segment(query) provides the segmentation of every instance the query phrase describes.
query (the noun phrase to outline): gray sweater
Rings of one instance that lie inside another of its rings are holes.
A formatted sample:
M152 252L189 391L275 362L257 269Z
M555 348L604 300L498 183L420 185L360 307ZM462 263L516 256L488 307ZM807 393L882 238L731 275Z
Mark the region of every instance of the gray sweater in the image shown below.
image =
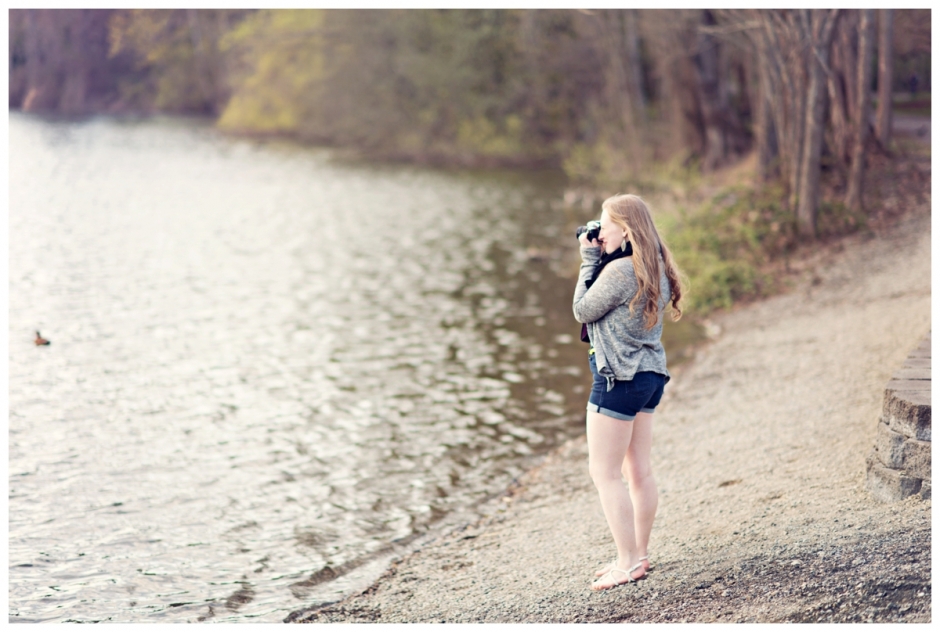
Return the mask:
M657 322L652 329L645 329L641 301L636 306L634 315L630 314L629 303L639 289L631 257L625 257L609 262L589 289L586 285L600 261L601 248L581 246L582 263L573 301L574 316L579 322L587 324L588 334L594 349L598 373L607 379L607 390L612 390L615 380L632 380L637 372L650 371L665 375L667 383L670 378L666 365L666 354L661 342L663 313L671 296L670 286L666 275L662 256L659 257L661 273L660 278L661 295Z

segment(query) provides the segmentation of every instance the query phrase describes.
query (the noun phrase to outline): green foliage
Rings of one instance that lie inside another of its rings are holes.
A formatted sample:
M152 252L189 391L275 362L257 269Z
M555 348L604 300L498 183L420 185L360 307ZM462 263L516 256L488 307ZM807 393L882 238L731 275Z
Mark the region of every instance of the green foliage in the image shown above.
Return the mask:
M522 127L521 119L516 115L511 115L502 120L502 125L498 125L484 116L478 116L472 119L466 119L459 122L457 136L457 147L484 156L490 156L509 157L522 154L523 150L521 135Z
M659 193L667 193L677 198L683 198L702 184L702 176L698 161L686 154L680 154L666 160L656 161L650 160L641 162L633 166L628 165L622 149L612 145L604 139L590 145L579 143L571 147L562 164L563 169L572 183L609 190L640 190Z
M371 155L458 162L555 163L580 136L594 96L602 87L601 74L571 11L465 10L260 10L239 17L218 40L217 50L228 72L225 77L232 96L221 106L220 128L248 133L277 133L362 149ZM192 77L179 67L192 52L185 43L187 12L127 12L114 30L116 45L137 49L152 73L153 102L183 106L184 96L194 94Z
M792 217L783 207L779 190L768 188L763 191L737 186L724 189L707 201L691 209L679 207L675 214L665 214L656 220L665 240L673 251L680 269L687 275L688 283L686 308L692 313L703 315L715 309L730 307L737 300L761 296L773 290L773 277L764 271L767 263L791 249L795 245L796 231Z
M170 10L149 10L134 9L115 12L110 21L110 54L114 56L123 52L133 52L137 58L137 77L124 77L120 83L128 101L163 111L217 113L228 97L224 63L218 45L220 38L244 12L238 11L180 9Z
M817 233L819 237L832 237L846 234L867 228L869 218L861 211L852 211L840 200L824 200L820 200L817 219Z
M239 68L233 80L235 87L231 97L218 121L219 127L229 130L262 133L287 133L300 131L307 114L307 102L325 76L324 56L321 43L324 14L321 10L263 10L249 16L221 39L220 48Z

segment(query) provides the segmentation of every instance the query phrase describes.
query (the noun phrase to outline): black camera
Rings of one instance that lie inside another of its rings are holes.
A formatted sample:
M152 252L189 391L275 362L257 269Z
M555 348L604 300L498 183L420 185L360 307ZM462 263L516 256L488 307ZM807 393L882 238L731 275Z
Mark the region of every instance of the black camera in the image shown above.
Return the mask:
M598 238L601 225L599 221L596 220L588 222L585 226L581 226L576 229L576 237L580 238L581 234L586 232L586 238L588 242L594 241Z

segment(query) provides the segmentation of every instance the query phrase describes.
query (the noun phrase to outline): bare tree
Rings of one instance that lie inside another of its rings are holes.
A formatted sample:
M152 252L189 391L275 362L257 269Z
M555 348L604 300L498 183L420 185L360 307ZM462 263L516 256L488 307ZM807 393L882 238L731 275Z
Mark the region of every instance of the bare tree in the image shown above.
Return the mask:
M646 122L646 114L647 96L645 92L642 77L641 59L640 53L637 9L624 10L625 44L625 55L628 67L628 81L634 102L634 108L637 113L637 119L641 124Z
M855 106L855 87L857 76L857 47L858 11L842 11L836 24L831 53L831 61L827 75L827 84L829 99L829 128L827 132L827 144L843 174L847 173L851 158L851 146L853 113Z
M654 68L653 73L657 86L657 99L664 132L659 140L663 153L660 157L683 155L690 156L701 152L703 148L698 124L690 58L694 42L698 13L692 10L654 11L640 11L639 25L642 37L650 44L651 49L660 52L653 56Z
M24 23L25 30L26 78L26 89L22 107L24 111L40 111L57 107L60 85L57 65L62 56L58 25L55 20L56 15L53 11L36 9L26 9Z
M777 129L774 123L772 97L772 74L766 59L757 59L757 64L759 80L755 117L755 140L758 157L758 176L761 181L767 181L780 172L779 157L779 149L777 137Z
M705 169L712 169L722 164L732 153L732 147L736 144L733 136L743 132L734 125L736 118L732 112L728 94L726 61L724 48L718 38L706 29L699 28L697 32L697 48L691 58L692 63L695 92L700 118L701 133L704 141L703 159L702 164ZM712 11L705 10L701 11L701 24L707 27L716 25L716 19Z
M752 18L760 25L751 35L760 67L759 74L764 85L765 105L769 110L766 120L768 125L763 142L769 142L769 125L772 125L777 152L776 164L779 169L780 178L787 188L787 207L795 209L801 174L800 163L803 152L803 141L805 132L806 68L808 56L806 43L809 39L798 12L793 10L752 10Z
M816 237L816 221L819 193L820 161L823 136L825 103L824 72L828 65L829 50L833 29L839 10L832 9L828 11L800 10L800 21L809 37L810 55L808 72L809 78L806 97L806 108L804 142L800 172L798 202L796 215L798 232L803 236Z
M644 100L642 93L642 84L639 80L639 58L635 16L632 10L597 10L586 13L593 18L593 24L600 36L607 62L605 87L607 100L615 127L621 136L616 142L627 151L622 154L631 168L636 168L644 159L643 152L645 144L641 131L645 119Z
M864 9L861 13L856 93L855 97L857 117L853 126L852 155L846 195L846 205L853 210L861 210L861 194L865 152L865 142L869 126L871 68L874 34L874 9Z
M878 10L880 18L879 25L878 52L878 103L875 128L878 142L884 149L888 149L890 143L892 119L892 92L893 76L892 69L893 57L892 53L893 43L893 9Z

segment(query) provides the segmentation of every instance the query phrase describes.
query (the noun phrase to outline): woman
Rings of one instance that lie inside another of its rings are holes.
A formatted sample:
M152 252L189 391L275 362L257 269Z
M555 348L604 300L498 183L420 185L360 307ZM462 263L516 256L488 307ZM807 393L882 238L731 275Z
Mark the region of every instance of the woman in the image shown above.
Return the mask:
M645 202L637 195L617 195L603 202L598 239L588 243L585 232L579 237L582 263L573 302L576 320L585 324L591 347L588 358L595 379L587 407L587 434L590 474L598 491L605 516L617 548L617 560L597 571L593 589L602 590L643 578L649 569L648 544L658 502L658 493L650 465L653 413L670 378L661 341L663 311L671 301L673 320L681 318L679 273L671 253L659 236ZM629 483L629 492L622 484L621 471Z

